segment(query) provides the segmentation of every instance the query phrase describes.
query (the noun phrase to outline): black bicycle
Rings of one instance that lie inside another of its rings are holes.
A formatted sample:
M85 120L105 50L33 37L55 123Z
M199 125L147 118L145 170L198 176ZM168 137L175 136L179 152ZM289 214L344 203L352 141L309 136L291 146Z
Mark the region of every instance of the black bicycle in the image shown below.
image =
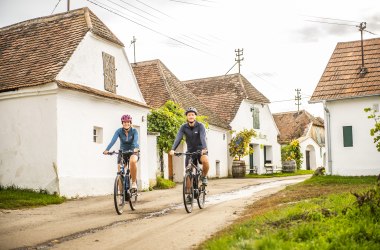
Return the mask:
M131 189L132 182L129 165L129 158L135 153L132 151L123 151L119 150L119 152L112 151L107 154L111 155L115 154L120 155L121 160L120 163L120 170L117 174L114 184L114 203L117 214L121 215L125 206L125 202L129 202L131 210L135 210L138 196L138 192L137 189ZM123 156L126 156L126 162Z
M205 205L206 186L202 184L201 179L202 173L202 169L198 166L198 162L197 157L202 153L200 151L189 153L190 152L185 153L175 152L174 154L177 156L185 155L190 157L189 163L186 167L186 169L183 184L183 199L185 208L187 213L191 213L193 208L193 203L194 199L197 199L197 202L200 209L203 209Z

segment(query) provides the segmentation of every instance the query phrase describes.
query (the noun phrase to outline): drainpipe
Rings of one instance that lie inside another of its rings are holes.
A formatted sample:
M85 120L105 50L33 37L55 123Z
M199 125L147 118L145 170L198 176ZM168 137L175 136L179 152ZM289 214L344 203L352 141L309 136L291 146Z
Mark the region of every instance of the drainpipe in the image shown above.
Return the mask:
M332 174L332 163L331 146L331 137L330 120L330 112L327 107L326 105L326 101L323 101L323 106L325 111L326 117L326 123L327 139L328 163L328 172L331 176Z

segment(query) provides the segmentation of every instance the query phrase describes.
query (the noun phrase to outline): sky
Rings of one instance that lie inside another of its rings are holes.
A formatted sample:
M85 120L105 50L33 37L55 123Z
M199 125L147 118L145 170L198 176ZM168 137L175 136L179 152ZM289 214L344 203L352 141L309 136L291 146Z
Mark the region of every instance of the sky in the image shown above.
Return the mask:
M321 104L307 104L337 43L349 41L360 40L360 32L356 26L363 22L367 23L367 30L376 34L364 33L364 39L380 37L380 0L267 0L263 1L249 0L70 0L70 10L87 6L102 20L125 45L125 49L130 62L134 62L134 47L131 41L136 37L135 48L136 61L159 59L181 80L186 80L217 76L239 72L235 61L237 49L243 49L240 73L271 101L270 108L273 113L298 110L295 102L296 89L301 89L301 109L305 109L314 115L323 117L323 109ZM0 27L2 27L33 18L59 13L67 11L67 0L0 0Z

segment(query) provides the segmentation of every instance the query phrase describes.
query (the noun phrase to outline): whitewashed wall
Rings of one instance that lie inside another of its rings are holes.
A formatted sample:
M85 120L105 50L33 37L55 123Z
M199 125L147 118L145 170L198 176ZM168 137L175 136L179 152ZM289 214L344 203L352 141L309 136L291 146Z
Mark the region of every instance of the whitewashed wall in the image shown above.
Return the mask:
M127 57L124 50L121 46L117 45L95 35L90 32L88 32L85 37L80 43L68 62L59 74L58 73L57 79L73 83L81 84L104 91L104 86L103 63L102 52L105 52L115 57L116 77L116 82L117 86L116 94L124 96L145 103L142 95L140 91Z
M156 185L156 178L158 174L159 176L160 170L160 165L158 152L157 143L157 135L152 134L148 134L147 139L147 146L148 144L147 151L148 151L147 164L149 180L149 184L151 187Z
M59 192L59 188L55 168L57 160L57 149L56 145L57 141L56 98L56 87L54 83L42 86L23 89L16 91L0 93L0 122L1 126L0 133L0 184L6 186L13 185L36 189L45 189L50 192Z
M217 177L217 161L219 161L219 177L228 177L228 144L227 137L228 131L212 125L211 124L207 130L207 137L208 155L210 166L209 170L208 175L211 178Z
M380 172L380 153L376 149L373 139L370 135L370 129L374 127L374 119L367 119L368 113L363 112L364 108L371 107L375 104L380 105L380 96L374 96L372 97L367 97L336 101L327 102L326 104L331 114L331 137L332 159L332 174L343 175L378 175ZM353 136L353 147L343 147L343 126L352 126ZM326 141L329 138L326 133ZM325 123L327 118L325 116Z
M309 137L304 139L300 139L300 149L303 155L303 160L301 168L302 169L306 170L306 150L310 150L310 169L314 171L317 167L324 166L323 157L324 152L325 154L325 147L321 147L311 138ZM311 146L314 150L314 153L311 149Z
M60 89L57 100L57 124L58 138L57 142L58 158L58 172L60 181L61 193L68 196L76 196L110 194L113 192L113 182L117 171L116 156L106 156L102 154L109 143L116 130L121 127L120 118L123 114L130 114L133 118L133 125L139 132L139 142L141 151L138 166L138 184L140 189L145 189L149 187L148 154L146 119L149 110L146 108L140 108L129 104L88 95L73 91ZM93 142L93 127L95 126L103 128L103 143L98 143ZM111 150L118 150L120 145L118 141ZM144 122L141 121L144 115Z
M271 147L272 153L272 163L277 166L281 166L281 147L277 140L278 130L268 105L256 104L248 100L243 100L235 117L231 123L232 130L236 130L238 132L244 129L244 128L249 129L253 128L253 120L252 116L251 107L258 108L260 111L259 120L260 118L260 129L255 129L258 137L252 139L251 143L258 146L254 146L254 150L261 150L258 152L254 153L254 161L256 161L255 165L258 165L258 173L265 173L264 166L264 155L263 146L267 146ZM245 161L247 166L249 166L249 155L243 158ZM232 163L229 164L232 166Z

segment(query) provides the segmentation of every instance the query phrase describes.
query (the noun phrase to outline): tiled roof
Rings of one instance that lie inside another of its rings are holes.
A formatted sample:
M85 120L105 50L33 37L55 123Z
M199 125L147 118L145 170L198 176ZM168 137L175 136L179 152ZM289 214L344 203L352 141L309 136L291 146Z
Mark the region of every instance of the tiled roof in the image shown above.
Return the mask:
M324 100L332 100L367 96L380 95L380 38L376 38L374 39L364 40L364 67L367 68L367 73L363 75L359 74L362 63L361 45L361 41L345 42L338 43L314 92L309 102L318 102Z
M230 74L232 75L221 76L185 81L183 83L192 90L195 95L211 109L215 112L222 118L229 122L233 120L241 104L242 100L247 99L259 103L269 103L269 100L255 88L252 85L245 77L240 74Z
M151 108L144 103L138 101L115 94L109 92L103 91L83 85L79 84L71 83L59 80L55 80L55 81L60 88L68 89L81 92L98 96L114 100L116 100L136 105L142 107L147 108Z
M185 85L183 85L177 77L159 60L152 60L143 62L133 63L132 66L138 83L145 100L147 104L155 108L159 107L166 103L169 99L180 104L184 109L191 106L197 108L198 112L202 115L208 116L209 123L223 128L229 129L229 124L219 117L201 102L197 98Z
M68 12L29 20L5 27L0 29L0 91L4 91L16 89L21 87L34 86L50 82L52 82L68 61L80 42L89 31L121 46L124 46L109 29L87 8L83 8Z
M278 128L280 132L278 140L280 144L284 144L288 143L293 140L307 135L309 128L311 124L316 125L314 126L324 127L323 121L321 117L316 118L306 111L302 109L300 112L294 111L281 113L277 113L273 114L274 119Z

